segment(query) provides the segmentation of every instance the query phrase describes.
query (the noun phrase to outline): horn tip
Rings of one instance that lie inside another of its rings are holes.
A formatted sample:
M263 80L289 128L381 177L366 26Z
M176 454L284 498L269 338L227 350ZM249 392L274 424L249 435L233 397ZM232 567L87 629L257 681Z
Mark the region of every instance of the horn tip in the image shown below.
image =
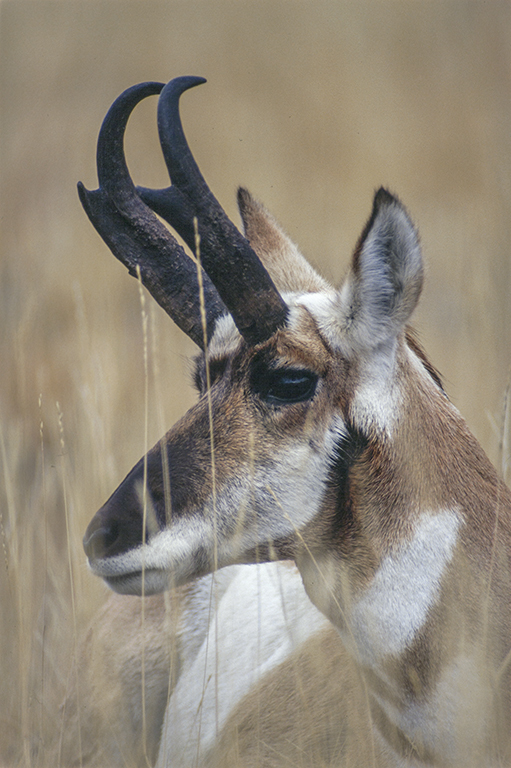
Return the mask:
M179 76L169 81L163 90L167 96L171 93L180 96L184 91L207 82L206 78L199 76Z

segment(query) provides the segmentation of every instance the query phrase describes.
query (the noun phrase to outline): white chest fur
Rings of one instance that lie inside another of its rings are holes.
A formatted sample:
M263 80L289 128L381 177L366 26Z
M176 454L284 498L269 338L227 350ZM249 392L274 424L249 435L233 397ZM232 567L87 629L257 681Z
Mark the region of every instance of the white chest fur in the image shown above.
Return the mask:
M210 626L200 647L184 665L181 676L171 697L166 713L157 767L200 765L201 759L214 744L232 709L264 675L285 660L289 654L312 634L327 625L327 621L305 596L300 573L291 565L275 562L250 566L236 566L220 571L216 578L229 581L224 583L216 605L214 586L211 592L211 608L205 605L205 610L212 613Z
M408 647L426 620L430 609L438 598L442 576L452 557L460 524L460 517L451 509L430 514L422 514L412 539L400 545L384 558L371 584L359 600L354 603L349 614L349 630L344 638L362 663L374 667L390 656L396 656Z

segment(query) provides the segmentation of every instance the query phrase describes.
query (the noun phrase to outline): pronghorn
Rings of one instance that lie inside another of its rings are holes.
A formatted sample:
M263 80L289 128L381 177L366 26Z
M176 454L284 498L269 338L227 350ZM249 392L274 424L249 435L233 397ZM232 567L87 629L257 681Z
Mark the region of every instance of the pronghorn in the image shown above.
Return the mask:
M186 143L178 113L179 96L203 78L178 78L165 85L146 82L123 93L110 109L98 139L99 190L90 192L80 186L80 198L92 222L114 254L139 278L175 321L201 349L195 368L200 400L131 471L89 525L83 542L91 570L118 593L154 594L230 565L293 560L309 598L337 631L364 695L370 724L362 738L371 744L373 764L395 766L507 766L511 761L507 730L511 724L509 695L511 495L445 393L439 377L407 325L423 288L423 266L417 232L400 200L381 187L375 195L372 212L356 246L347 277L338 291L316 274L265 209L242 188L237 195L245 236L230 222L205 183ZM128 117L139 100L157 92L160 140L172 183L165 191L133 187L121 147ZM166 219L198 258L195 264L152 212ZM348 764L367 765L364 757Z

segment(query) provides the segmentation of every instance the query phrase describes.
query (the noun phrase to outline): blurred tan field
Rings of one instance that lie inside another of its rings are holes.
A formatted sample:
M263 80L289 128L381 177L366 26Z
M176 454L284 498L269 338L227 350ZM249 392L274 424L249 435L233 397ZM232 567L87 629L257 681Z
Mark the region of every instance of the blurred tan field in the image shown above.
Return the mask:
M83 213L75 190L78 179L95 189L95 145L100 124L114 97L133 83L189 74L206 76L208 83L182 97L182 117L191 148L212 190L236 223L235 192L240 182L262 199L311 261L327 278L338 284L370 208L374 189L383 184L401 197L420 230L427 265L427 284L414 322L429 356L444 376L447 391L494 462L510 482L509 426L504 407L511 363L511 8L502 2L360 2L279 0L92 1L3 0L0 4L0 469L0 681L0 765L49 767L51 748L63 724L60 705L73 674L77 640L108 590L88 573L80 541L91 516L145 451L144 343L138 285L105 247ZM194 346L148 298L148 433L151 446L193 402L187 359ZM168 185L156 135L155 98L136 109L127 133L127 155L134 180L146 186Z

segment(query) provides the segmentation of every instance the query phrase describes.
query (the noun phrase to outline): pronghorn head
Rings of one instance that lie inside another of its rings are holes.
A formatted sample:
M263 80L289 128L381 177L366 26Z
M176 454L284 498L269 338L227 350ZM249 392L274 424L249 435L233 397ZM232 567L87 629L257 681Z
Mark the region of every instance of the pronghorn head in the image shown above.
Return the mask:
M392 527L406 530L409 511L424 501L423 484L414 475L419 447L407 432L423 422L420 399L446 401L437 378L406 326L419 298L424 273L417 233L402 203L383 188L375 194L372 212L355 249L348 275L338 291L316 274L266 210L242 188L237 195L245 236L230 222L205 183L185 141L178 112L179 95L203 80L183 77L167 84L147 83L129 89L116 100L105 119L98 141L99 189L91 193L80 186L80 198L92 222L118 259L137 275L173 319L201 348L196 364L197 404L140 460L92 520L83 541L91 569L117 591L135 594L156 592L228 564L275 559L299 559L302 554L322 551L335 543L337 558L360 551L367 569L374 571ZM142 98L159 92L158 119L160 138L172 185L164 191L133 187L123 155L123 134L131 111ZM397 521L376 518L367 500L381 494L400 512ZM153 212L167 220L200 259L199 267L183 250ZM392 470L392 451L402 465L402 453L392 446L408 440L410 466ZM363 531L372 526L375 544L370 546ZM399 499L407 492L409 505L402 511ZM429 471L427 446L422 474ZM356 506L363 490L367 503ZM411 405L416 393L419 389L419 406Z

